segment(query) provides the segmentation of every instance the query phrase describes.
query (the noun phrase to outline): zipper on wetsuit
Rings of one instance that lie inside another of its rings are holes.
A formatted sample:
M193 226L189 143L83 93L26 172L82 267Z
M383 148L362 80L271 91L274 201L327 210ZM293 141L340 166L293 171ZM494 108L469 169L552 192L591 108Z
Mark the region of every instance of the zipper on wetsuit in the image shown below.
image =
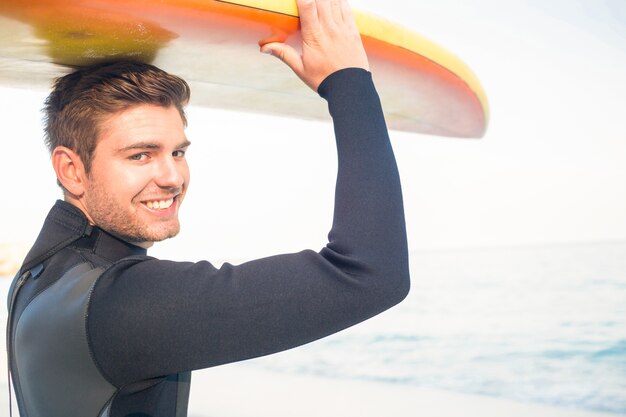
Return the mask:
M18 292L26 281L31 275L31 271L27 269L18 279L11 293L8 311L6 334L7 364L7 374L9 401L9 416L12 417L12 386L11 373L12 343L12 320L14 305Z
M13 325L12 321L15 301L20 290L28 279L31 277L35 278L43 271L43 265L41 264L22 273L22 274L17 280L14 285L10 295L10 299L8 307L8 312L6 332L7 367L7 376L9 399L9 416L12 417L12 398L11 363L12 353L13 349L12 342L12 331Z

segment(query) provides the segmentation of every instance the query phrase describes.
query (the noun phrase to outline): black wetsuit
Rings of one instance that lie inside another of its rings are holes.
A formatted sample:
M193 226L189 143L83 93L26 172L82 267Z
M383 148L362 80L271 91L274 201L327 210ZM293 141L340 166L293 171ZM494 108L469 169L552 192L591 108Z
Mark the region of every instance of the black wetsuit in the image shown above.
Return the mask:
M90 225L80 209L59 200L51 211L18 276L25 277L11 311L11 367L22 417L150 416L155 417L186 416L189 388L189 371L279 352L323 337L380 313L403 299L409 288L407 245L399 179L380 104L368 71L347 68L330 75L319 88L320 95L327 99L334 122L339 160L334 219L327 246L318 253L309 251L266 258L235 266L226 264L218 269L207 262L190 263L159 260L147 256L143 250Z

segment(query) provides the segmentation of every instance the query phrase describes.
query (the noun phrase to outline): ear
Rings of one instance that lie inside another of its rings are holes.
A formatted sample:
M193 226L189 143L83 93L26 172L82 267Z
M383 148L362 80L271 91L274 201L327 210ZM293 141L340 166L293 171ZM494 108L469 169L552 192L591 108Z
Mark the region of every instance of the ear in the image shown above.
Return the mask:
M56 173L57 178L65 189L76 198L80 198L84 194L86 173L80 156L72 150L66 147L58 146L53 150L51 159L53 167Z

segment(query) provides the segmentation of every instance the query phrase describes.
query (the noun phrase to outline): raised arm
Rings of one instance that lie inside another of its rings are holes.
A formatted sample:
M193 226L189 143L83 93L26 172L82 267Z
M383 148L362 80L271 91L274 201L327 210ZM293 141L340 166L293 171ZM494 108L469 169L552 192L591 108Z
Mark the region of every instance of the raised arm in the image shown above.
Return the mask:
M353 30L328 35L324 20L346 10L345 2L319 1L311 5L310 1L299 2L309 10L303 14L303 28L308 27L307 16L320 22L321 29L312 30L320 40L318 49L306 47L300 59L291 48L277 44L265 45L292 65L301 78L327 100L334 123L338 153L338 165L334 218L328 244L320 252L306 251L260 259L236 266L226 264L217 269L207 262L191 263L134 259L122 261L102 276L95 286L89 311L88 329L94 356L111 382L120 386L131 382L192 369L198 369L269 354L294 347L328 335L371 317L401 301L409 289L408 258L400 182L380 103L369 72L351 59L335 68L328 59L320 59L327 64L308 63L317 53L329 57L337 43L347 44ZM362 51L359 40L356 49Z

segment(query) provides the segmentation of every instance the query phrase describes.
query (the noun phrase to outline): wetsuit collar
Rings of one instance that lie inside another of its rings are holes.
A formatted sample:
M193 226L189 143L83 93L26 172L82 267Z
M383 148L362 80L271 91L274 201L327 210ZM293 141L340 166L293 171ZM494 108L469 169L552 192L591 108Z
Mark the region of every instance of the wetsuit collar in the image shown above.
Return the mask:
M47 216L41 231L33 246L26 257L22 269L25 269L42 262L64 247L76 242L75 246L90 249L108 259L115 260L128 256L139 255L146 255L147 250L121 240L91 225L82 211L70 203L58 199Z

